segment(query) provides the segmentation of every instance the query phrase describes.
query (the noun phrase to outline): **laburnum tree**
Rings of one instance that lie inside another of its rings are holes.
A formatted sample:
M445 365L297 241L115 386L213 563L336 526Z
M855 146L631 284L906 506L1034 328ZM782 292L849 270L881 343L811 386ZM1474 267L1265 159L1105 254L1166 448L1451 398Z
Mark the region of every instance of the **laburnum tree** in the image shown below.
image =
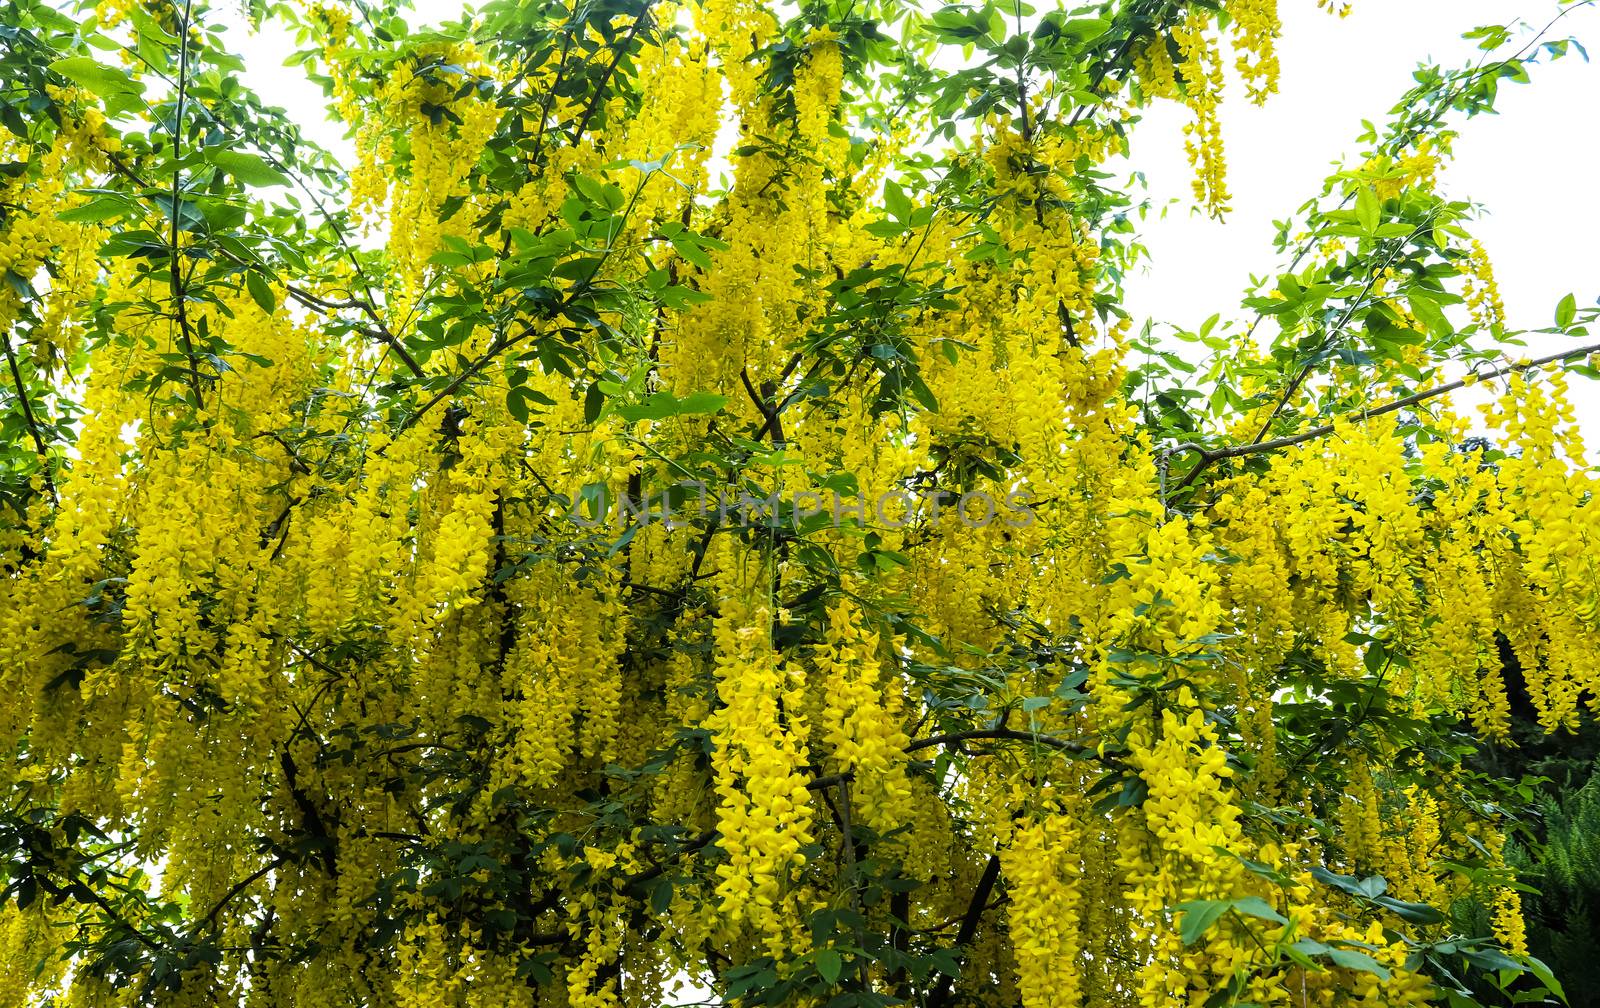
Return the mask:
M1557 353L1531 360L1504 312L1471 205L1435 186L1457 128L1538 63L1578 50L1557 25L1481 28L1463 69L1426 68L1358 157L1280 226L1271 271L1241 306L1193 331L1135 329L1121 284L1143 261L1129 128L1153 101L1186 105L1196 208L1220 215L1228 206L1220 123L1225 78L1260 102L1276 87L1276 0L1118 0L1080 9L863 0L497 0L457 22L422 31L380 0L225 9L198 0L0 3L0 747L0 1003L10 1006L653 1006L665 1003L849 1006L1471 1005L1560 999L1560 981L1525 949L1518 883L1503 852L1531 790L1478 760L1520 704L1558 733L1600 701L1600 505L1569 400L1569 375L1590 376L1589 309L1559 304ZM289 69L320 84L356 155L343 166L242 81L245 26L266 20L299 34Z

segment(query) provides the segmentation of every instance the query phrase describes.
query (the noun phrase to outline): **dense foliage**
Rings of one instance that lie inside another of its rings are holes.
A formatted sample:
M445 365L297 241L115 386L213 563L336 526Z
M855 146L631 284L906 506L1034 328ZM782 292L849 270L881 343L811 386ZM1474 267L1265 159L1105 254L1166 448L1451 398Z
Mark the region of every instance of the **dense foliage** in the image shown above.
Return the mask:
M1577 1008L1600 1005L1600 774L1600 727L1589 718L1579 731L1546 732L1537 722L1537 714L1519 683L1515 658L1507 661L1511 715L1509 736L1482 748L1472 760L1494 776L1525 779L1537 787L1533 800L1519 815L1521 827L1505 846L1505 859L1523 885L1523 905L1528 951L1542 960L1562 982L1569 1004ZM1451 911L1456 927L1464 932L1488 933L1493 909L1469 893L1456 900Z
M1281 225L1277 271L1227 320L1168 335L1133 328L1120 280L1141 262L1126 146L1138 110L1157 100L1186 105L1198 208L1226 212L1221 95L1230 64L1254 101L1275 89L1276 0L1117 0L1078 10L817 0L777 11L747 0L495 0L467 21L420 31L379 3L256 6L247 16L293 26L305 47L293 65L322 84L359 157L342 167L242 84L223 15L200 0L0 1L0 432L1 1003L420 1007L651 1004L707 996L744 1005L1385 1005L1555 999L1560 984L1529 951L1507 841L1532 790L1483 767L1482 748L1510 731L1501 638L1542 730L1571 728L1600 697L1600 506L1567 393L1596 312L1563 300L1554 323L1573 349L1531 362L1508 327L1471 207L1434 186L1461 117L1492 109L1498 87L1572 47L1551 29L1482 28L1470 67L1424 68L1362 157ZM1462 933L1447 910L1465 899L1487 908L1482 932Z

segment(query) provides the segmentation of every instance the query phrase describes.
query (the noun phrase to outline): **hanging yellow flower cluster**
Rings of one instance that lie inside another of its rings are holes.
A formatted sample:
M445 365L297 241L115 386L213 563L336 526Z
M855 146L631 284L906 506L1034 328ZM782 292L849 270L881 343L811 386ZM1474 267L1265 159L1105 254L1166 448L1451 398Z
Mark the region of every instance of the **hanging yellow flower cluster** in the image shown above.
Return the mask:
M738 558L730 550L720 567L726 584L715 623L717 693L722 705L706 720L712 739L719 826L727 861L719 866L717 894L735 919L746 919L780 951L793 913L785 904L794 872L806 864L801 849L809 839L812 811L805 768L807 761L803 698L798 679L771 647L769 633L772 609L760 596L762 573L753 558Z
M1277 0L1248 0L1229 4L1227 8L1233 20L1234 45L1239 52L1235 65L1245 83L1249 98L1258 104L1277 91L1280 68L1276 52L1276 42L1281 32Z
M1466 260L1466 274L1469 279L1467 301L1474 322L1486 328L1504 327L1505 323L1505 308L1489 257L1481 243L1473 240L1470 254Z
M1193 184L1196 201L1211 216L1221 218L1228 209L1224 147L1219 112L1224 85L1223 60L1219 38L1208 15L1196 10L1168 36L1159 33L1142 41L1133 58L1134 77L1147 96L1182 101L1191 111L1195 120L1185 128L1185 150L1196 174ZM1259 104L1276 91L1279 69L1275 46L1281 30L1276 0L1254 0L1226 5L1232 21L1236 64L1251 100Z

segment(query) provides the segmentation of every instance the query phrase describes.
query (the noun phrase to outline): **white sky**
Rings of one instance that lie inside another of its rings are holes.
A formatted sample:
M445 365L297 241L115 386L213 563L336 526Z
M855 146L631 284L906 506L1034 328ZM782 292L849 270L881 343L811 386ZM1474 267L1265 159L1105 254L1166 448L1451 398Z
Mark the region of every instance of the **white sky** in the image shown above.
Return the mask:
M1480 55L1460 33L1482 24L1511 23L1519 17L1542 26L1559 10L1553 0L1355 0L1352 15L1341 20L1316 9L1312 0L1282 0L1281 91L1262 108L1251 107L1236 90L1222 113L1234 210L1223 224L1187 212L1190 171L1183 156L1181 129L1188 113L1168 102L1148 111L1133 137L1133 161L1146 172L1157 201L1179 197L1184 203L1144 229L1154 268L1129 285L1133 313L1196 326L1211 313L1235 305L1251 274L1270 269L1273 224L1315 193L1341 156L1354 155L1363 118L1379 122L1411 83L1412 68L1426 58L1451 68ZM1593 182L1600 159L1600 67L1573 55L1533 71L1531 84L1502 86L1498 116L1461 120L1455 158L1443 176L1450 194L1484 204L1490 215L1474 229L1494 262L1512 326L1550 325L1557 300L1572 291L1587 305L1600 293L1600 187ZM1550 36L1576 35L1600 57L1600 10L1572 12Z
M1352 15L1342 19L1317 9L1314 0L1282 0L1281 89L1262 109L1248 104L1236 86L1222 114L1234 210L1222 224L1188 212L1190 170L1183 154L1181 129L1189 113L1171 102L1149 109L1133 135L1133 163L1146 173L1156 202L1179 201L1142 225L1154 263L1144 275L1130 278L1128 306L1138 322L1149 317L1193 328L1215 311L1235 315L1250 275L1271 271L1273 223L1313 195L1338 160L1354 153L1363 118L1379 122L1409 85L1416 62L1428 59L1452 68L1482 55L1460 33L1478 25L1528 22L1541 27L1560 10L1555 0L1354 0ZM1600 296L1600 185L1594 184L1600 159L1600 69L1576 55L1533 70L1532 84L1502 86L1498 116L1460 120L1456 156L1443 177L1451 195L1484 204L1490 215L1474 228L1494 262L1511 324L1530 328L1550 324L1556 302L1570 291L1585 306ZM293 50L282 30L270 29L244 46L251 82L267 101L284 105L318 142L345 155L350 147L322 121L323 98L298 70L276 65ZM1550 36L1576 35L1600 56L1599 6L1572 12ZM430 23L459 15L463 5L449 0L418 0L415 21ZM1589 396L1586 428L1600 430L1600 391L1577 382L1574 393ZM1559 349L1559 342L1532 340L1534 353Z

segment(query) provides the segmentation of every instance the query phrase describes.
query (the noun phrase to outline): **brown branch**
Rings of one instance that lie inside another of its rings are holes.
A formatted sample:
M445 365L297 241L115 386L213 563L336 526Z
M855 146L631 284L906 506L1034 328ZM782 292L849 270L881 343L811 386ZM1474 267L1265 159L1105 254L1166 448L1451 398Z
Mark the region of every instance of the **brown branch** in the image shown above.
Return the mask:
M371 338L375 338L391 347L416 377L423 378L425 374L415 360L387 327L376 306L373 296L374 284L362 266L343 229L329 212L318 195L292 170L266 148L260 148L259 153L273 167L290 179L312 202L320 214L333 230L355 273L366 289L366 299L352 298L342 302L333 302L313 295L285 283L286 292L307 307L322 311L341 308L358 308L371 319L377 330L358 330ZM248 139L214 114L203 101L197 100L193 102L213 127L242 141ZM139 184L149 188L114 152L105 152L114 168ZM124 51L136 57L169 83L174 83L152 63L130 48L121 46ZM221 248L213 250L234 264L249 268L240 258ZM182 68L177 83L180 89L179 118L182 113L181 90L186 81Z
M443 388L400 424L393 436L397 438L441 402L450 397L468 381L479 373L500 355L538 331L538 321L527 324L516 336L505 338L497 335L483 353ZM582 294L587 293L615 250L643 190L645 180L641 179L622 214L623 224L608 235L607 245L586 277L573 286L559 304L545 312L541 321L553 320L571 308Z
M995 740L1027 742L1048 748L1078 755L1092 756L1104 760L1094 749L1083 744L1046 735L1014 729L995 728L943 734L913 741L904 750L908 754L922 749L941 746L956 746L965 741Z
M183 122L187 93L189 38L191 26L192 0L187 0L179 26L179 63L175 109L171 134L174 164L171 183L169 280L175 320L178 327L180 341L189 364L189 381L196 409L204 409L200 374L185 305L187 294L182 276L179 241L182 174L181 170Z
M441 402L450 397L468 381L477 375L503 352L511 348L536 331L536 327L531 324L516 336L504 339L496 338L480 356L400 424L392 438L391 443L415 424Z
M556 74L552 83L546 94L541 114L539 128L529 160L531 165L536 169L543 152L544 140L556 95L562 84L567 67L568 57L572 41L571 22L563 28L561 52Z
M855 776L851 771L837 774L816 777L807 784L807 788L811 790L823 790L853 780Z
M236 897L251 885L286 862L286 858L280 855L237 883L213 905L209 911L200 921L194 929L196 931L209 926L220 912Z
M280 763L292 800L300 812L303 828L322 842L318 855L327 874L336 880L339 876L337 838L327 826L315 804L299 783L298 768L286 746L280 749Z
M955 940L956 950L968 948L975 938L977 928L1000 873L1000 858L991 854L963 918ZM927 1003L928 1008L945 1008L949 1000L954 977L947 973L942 973L937 984L930 994Z
M1404 242L1396 242L1380 266L1372 270L1360 292L1346 307L1340 318L1325 334L1312 358L1304 364L1286 388L1251 443L1258 444L1263 442L1275 422L1315 369L1318 355L1329 350L1353 317L1354 313L1371 295L1378 281L1384 274L1404 246ZM1406 236L1407 243L1425 228L1432 225L1433 217L1431 213L1424 225L1420 225Z
M636 888L642 884L659 878L672 868L677 859L706 847L714 841L720 834L713 830L704 833L692 840L659 864L635 874L624 880L622 888L626 891L633 891L635 895L641 895Z
M1600 353L1600 343L1548 355L1538 359L1510 364L1481 375L1476 374L1406 396L1381 406L1360 411L1359 416L1364 419L1386 415L1466 387L1470 384L1492 380L1509 374L1536 369L1551 363L1561 362ZM1272 440L1212 449L1193 443L1180 444L1170 449L1168 453L1191 452L1199 456L1199 461L1172 492L1177 493L1191 485L1201 471L1217 461L1271 452L1330 435L1337 429L1333 422L1295 434Z
M753 436L752 440L760 441L769 433L777 433L776 440L782 440L781 432L775 432L774 428L780 426L781 416L799 397L799 393L809 381L809 376L802 380L799 387L787 395L774 406L771 414L767 415L765 421ZM791 357L777 378L770 383L774 391L792 376L804 357L804 351L797 351Z
M605 90L611 79L641 28L651 19L650 5L647 4L633 23L626 34L613 52L613 57L597 83L595 89L578 123L570 142L575 147L579 143L591 120L604 100Z
M25 423L43 466L44 478L51 491L52 497L55 496L54 480L49 470L49 454L38 425L16 355L10 341L8 333L0 332L0 345L4 346L5 354L21 408Z
M769 401L754 385L747 367L740 370L740 379L749 397L765 420L755 440L759 440L768 431L772 432L774 444L781 445L786 443L781 421L781 413L778 407ZM764 383L769 390L774 389L773 383Z

